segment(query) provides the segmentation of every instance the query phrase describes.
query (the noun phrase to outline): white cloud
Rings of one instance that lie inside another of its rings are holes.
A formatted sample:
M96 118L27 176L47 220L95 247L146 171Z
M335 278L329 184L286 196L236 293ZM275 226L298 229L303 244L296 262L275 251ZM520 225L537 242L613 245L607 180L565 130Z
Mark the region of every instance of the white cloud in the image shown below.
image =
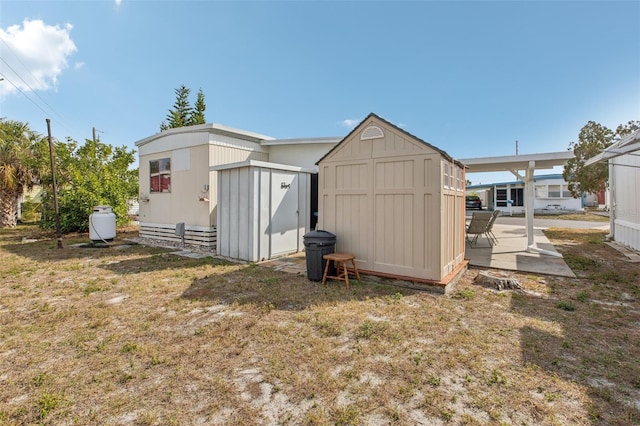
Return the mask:
M84 67L85 63L86 62L81 61L74 64L74 69L77 70L78 70Z
M122 0L115 0L115 2L116 8L120 6L122 2Z
M340 125L347 128L354 128L360 121L361 120L353 119L345 119L340 122Z
M67 24L62 27L58 25L54 26L45 24L42 20L33 20L25 19L21 25L10 26L5 30L0 27L0 49L2 53L2 61L0 61L0 72L7 81L0 85L2 95L17 91L16 86L24 92L40 90L48 90L56 87L58 78L68 66L67 59L77 51L77 47L70 37L71 24Z

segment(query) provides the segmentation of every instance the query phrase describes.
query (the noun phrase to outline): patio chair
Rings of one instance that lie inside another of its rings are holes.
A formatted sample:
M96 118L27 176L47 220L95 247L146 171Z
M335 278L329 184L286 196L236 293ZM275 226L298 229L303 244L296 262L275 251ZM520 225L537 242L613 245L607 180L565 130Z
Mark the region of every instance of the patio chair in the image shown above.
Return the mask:
M485 235L490 241L490 245L492 241L493 243L492 247L493 246L498 244L498 240L494 233L492 231L493 226L498 216L500 216L501 212L500 210L494 210L492 214L492 216L489 223L487 227L487 232L486 230Z
M494 243L497 243L497 239L492 233L493 222L497 216L496 212L474 212L470 222L466 230L466 238L473 247L477 242L479 237L484 235L487 239L492 248Z

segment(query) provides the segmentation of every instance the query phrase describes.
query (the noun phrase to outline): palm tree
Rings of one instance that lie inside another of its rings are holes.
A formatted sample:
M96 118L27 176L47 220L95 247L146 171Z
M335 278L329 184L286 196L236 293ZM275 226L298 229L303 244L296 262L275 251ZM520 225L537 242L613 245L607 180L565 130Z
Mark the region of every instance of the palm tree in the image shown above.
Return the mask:
M15 227L17 220L17 211L18 203L26 188L30 189L33 185L35 180L35 173L33 167L33 147L38 138L37 133L29 129L28 124L12 120L6 120L0 117L0 228L7 227Z

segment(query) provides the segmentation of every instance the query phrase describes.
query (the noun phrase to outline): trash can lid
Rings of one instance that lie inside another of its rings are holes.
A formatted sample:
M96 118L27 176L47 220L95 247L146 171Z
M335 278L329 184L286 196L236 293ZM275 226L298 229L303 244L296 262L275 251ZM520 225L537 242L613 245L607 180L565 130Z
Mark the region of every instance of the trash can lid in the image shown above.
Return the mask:
M302 237L305 239L318 239L322 240L327 239L335 239L336 235L324 230L313 230Z

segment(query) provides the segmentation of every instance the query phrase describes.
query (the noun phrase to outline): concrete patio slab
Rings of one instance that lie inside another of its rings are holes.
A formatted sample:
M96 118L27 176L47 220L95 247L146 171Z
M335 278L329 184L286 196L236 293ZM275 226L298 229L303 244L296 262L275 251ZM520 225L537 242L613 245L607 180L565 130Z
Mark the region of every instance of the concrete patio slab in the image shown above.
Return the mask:
M527 251L527 239L525 227L495 223L492 231L498 239L498 244L491 247L485 237L479 237L477 243L472 246L467 241L465 256L469 261L470 266L492 268L498 269L568 277L575 278L575 275L562 258L545 254ZM534 228L534 243L537 248L553 253L558 253L554 247L539 228Z
M473 247L467 242L465 256L471 266L540 274L561 276L575 278L575 275L562 258L539 253L534 253L527 251L527 239L525 226L511 223L505 224L495 223L493 230L500 243L491 248L485 238L481 236ZM287 256L260 262L259 265L294 274L306 276L306 261L304 251ZM534 228L534 242L537 248L554 253L559 253L542 232L542 227Z

